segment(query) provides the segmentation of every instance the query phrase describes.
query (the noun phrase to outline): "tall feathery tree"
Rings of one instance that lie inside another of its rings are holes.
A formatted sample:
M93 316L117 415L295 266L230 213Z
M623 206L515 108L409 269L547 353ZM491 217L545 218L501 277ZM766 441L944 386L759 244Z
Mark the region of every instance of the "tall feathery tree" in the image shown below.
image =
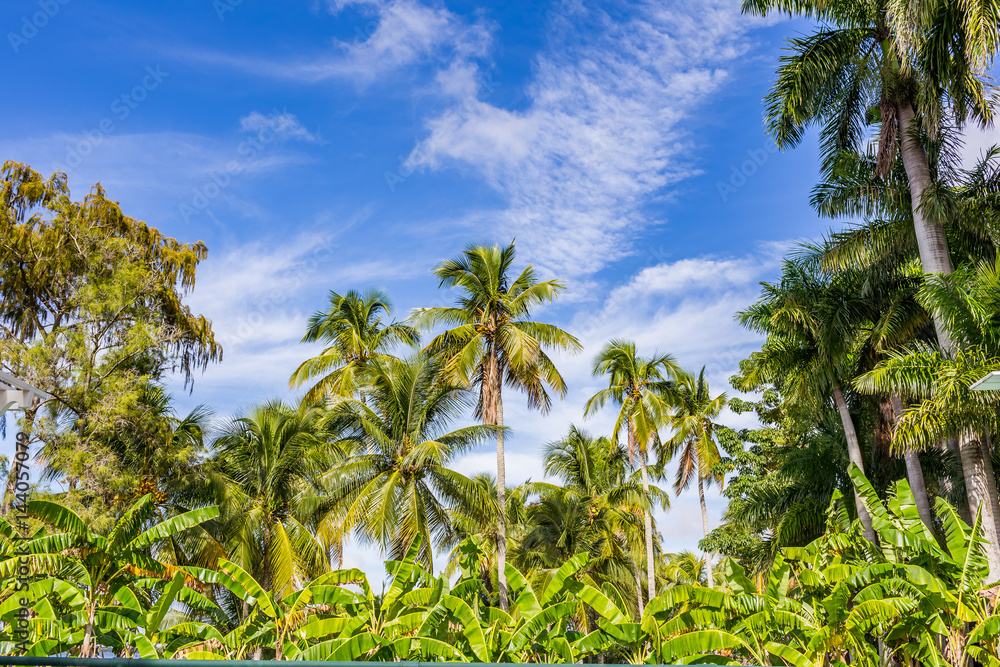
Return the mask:
M585 415L591 415L609 402L620 407L611 438L617 443L623 426L627 431L629 461L634 465L637 456L641 475L644 495L643 504L645 535L648 600L656 597L655 574L655 561L647 458L651 447L658 438L658 429L667 414L675 387L672 380L681 370L669 354L657 354L650 358L639 357L634 341L613 340L608 342L595 359L593 373L595 377L607 377L608 385L589 399L585 407Z
M495 434L495 428L481 425L449 428L471 405L466 386L442 378L443 360L422 354L407 360L381 359L371 363L370 404L354 399L344 400L332 407L326 418L337 423L337 428L345 437L343 449L354 452L325 475L329 512L338 525L353 527L364 540L377 544L394 559L402 558L419 537L420 541L418 559L432 569L434 550L451 532L448 510L454 508L467 514L481 513L490 502L482 495L482 487L448 467L456 458Z
M688 488L693 480L697 485L701 509L704 538L709 534L707 507L704 490L705 486L714 483L722 486L725 478L714 468L721 458L715 432L719 425L715 422L728 403L725 392L713 398L710 393L704 367L696 378L688 373L678 374L672 413L666 418L666 424L673 432L672 438L664 443L664 460L672 459L674 455L679 455L679 463L674 485L677 494ZM711 558L713 554L706 554L705 565L708 587L714 586Z
M316 313L311 317L302 342L323 342L326 346L320 354L303 362L290 377L290 384L294 387L315 381L305 395L307 401L315 403L329 396L349 397L358 394L363 402L366 373L370 361L385 357L392 348L398 345L415 345L419 340L418 332L411 326L400 322L385 320L391 316L391 301L385 290L373 289L362 293L352 290L343 295L331 291L327 309Z
M1000 12L994 0L976 3L942 0L907 2L884 0L862 3L850 0L744 0L743 11L761 15L776 13L800 14L821 23L815 34L790 41L790 54L782 58L777 81L766 100L768 129L782 149L797 145L809 125L822 124L822 147L827 171L835 167L837 155L846 151L861 153L869 137L869 120L878 119L878 155L875 177L889 174L898 150L905 170L915 234L923 272L950 275L953 267L944 226L949 208L941 205L934 163L928 157L928 139L935 140L946 122L961 127L970 120L985 126L993 121L992 97L987 75L1000 44ZM983 505L994 515L1000 513L997 499L987 491L992 465L975 434L964 434L959 440L959 453L972 515ZM934 323L941 349L950 355L955 349L944 321L935 314Z
M134 471L124 467L106 443L125 431L146 431L162 423L145 409L146 389L176 371L189 387L196 371L223 356L208 319L192 312L184 298L194 288L197 265L208 255L204 242L182 243L129 216L97 185L80 201L72 201L65 173L57 173L47 180L27 165L7 161L0 169L0 367L48 393L49 397L25 410L20 429L30 436L33 451L40 440L45 446L47 471L66 485L89 515L115 515L114 496L133 493Z
M433 270L441 286L461 290L456 306L415 309L413 320L420 328L451 327L431 340L425 352L447 358L445 371L451 378L480 389L476 414L486 425L503 426L502 390L505 385L526 393L529 407L548 412L552 403L546 387L561 397L567 392L565 382L545 349L559 349L574 352L583 349L578 340L567 332L553 325L528 319L535 308L555 301L565 287L560 280L539 281L531 264L515 277L512 272L516 257L514 242L507 246L491 245L471 245L457 258L443 262ZM498 512L497 559L498 564L499 600L502 609L508 610L506 574L506 545L505 512ZM504 430L498 429L496 434L498 507L505 507Z

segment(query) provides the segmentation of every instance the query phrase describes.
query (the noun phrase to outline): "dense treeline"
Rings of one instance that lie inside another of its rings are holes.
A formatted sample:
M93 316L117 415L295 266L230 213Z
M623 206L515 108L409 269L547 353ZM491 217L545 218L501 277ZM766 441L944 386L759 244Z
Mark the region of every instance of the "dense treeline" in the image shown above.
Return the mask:
M1000 366L1000 150L989 150L969 169L956 158L963 125L992 122L992 91L984 75L997 48L1000 8L991 2L746 0L748 13L796 12L819 22L814 34L792 40L766 104L768 128L781 148L791 148L813 124L821 128L822 179L811 195L817 214L847 222L819 242L799 245L737 320L764 340L730 381L742 398L711 391L704 371L684 371L673 357L617 339L588 352L571 333L533 317L565 289L517 263L515 246L474 245L432 270L452 304L396 315L384 290L333 292L302 338L324 348L292 372L289 385L304 392L299 403L267 402L221 423L207 407L179 416L164 385L173 372L190 381L197 369L222 357L209 321L183 305L206 247L176 241L123 214L99 187L74 203L61 173L47 180L23 164L6 163L0 176L0 356L4 367L48 393L19 420L42 469L24 521L10 513L15 479L9 473L0 531L0 652L231 658L787 664L999 664L1000 516L997 473L1000 396L971 387ZM602 411L615 419L609 434L566 423L566 436L544 446L544 481L506 484L504 405L517 400L544 413L568 391L553 353L589 353L602 389L588 400L580 419ZM685 490L700 495L705 555L666 553L656 519ZM380 548L391 580L380 593L360 571L340 569L350 539ZM485 445L497 449L496 471L468 478L453 469L458 456ZM723 525L710 531L704 491L715 484L730 501ZM727 410L755 415L758 427L738 431L725 427Z

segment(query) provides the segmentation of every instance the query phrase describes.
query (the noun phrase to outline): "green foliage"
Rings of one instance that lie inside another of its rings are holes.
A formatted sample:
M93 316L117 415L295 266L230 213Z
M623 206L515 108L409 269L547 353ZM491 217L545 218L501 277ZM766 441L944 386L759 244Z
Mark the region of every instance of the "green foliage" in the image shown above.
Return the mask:
M192 462L192 451L169 437L170 423L158 384L168 373L179 372L189 384L195 371L222 357L207 318L193 314L182 299L194 287L196 267L208 254L204 243L184 244L128 216L97 186L80 202L71 201L64 173L47 180L25 165L7 161L0 172L0 366L50 394L51 398L29 409L23 419L22 428L30 433L33 450L39 441L50 473L66 480L79 505L98 516L109 507L120 507L136 496L142 481L129 471L135 464L117 444L121 432L145 441L147 449L161 452L157 465L168 470Z
M786 549L761 575L750 579L738 563L726 558L717 570L718 588L679 582L648 603L639 621L632 621L606 585L597 588L587 572L592 562L588 554L577 554L536 585L508 564L511 607L506 613L484 601L477 567L465 567L454 582L427 572L419 563L420 537L415 538L403 558L385 563L392 580L381 595L375 594L363 572L336 569L287 594L274 594L237 564L222 558L215 570L187 567L171 570L141 556L142 548L213 516L210 510L140 532L136 519L149 509L148 497L134 505L107 537L90 534L75 515L52 503L33 504L32 511L62 533L35 536L28 544L32 555L32 656L77 650L92 618L93 642L126 656L230 659L279 656L287 660L383 660L573 663L602 656L607 661L670 664L777 664L819 666L842 662L877 667L888 657L923 664L962 664L967 656L991 666L1000 664L995 603L980 594L979 583L987 570L979 520L970 528L943 499L935 510L947 537L942 545L921 523L906 482L899 482L887 502L879 501L865 478L852 468L852 480L874 520L879 547L864 539L859 522L845 522L841 493L834 493L825 534L804 547ZM14 558L1 560L3 583L0 617L9 623L17 612L13 590ZM222 589L247 606L247 616L235 626L227 625L212 601ZM461 546L462 558L474 564L482 555L470 539ZM5 652L21 652L6 635ZM10 554L14 543L4 540L4 553Z

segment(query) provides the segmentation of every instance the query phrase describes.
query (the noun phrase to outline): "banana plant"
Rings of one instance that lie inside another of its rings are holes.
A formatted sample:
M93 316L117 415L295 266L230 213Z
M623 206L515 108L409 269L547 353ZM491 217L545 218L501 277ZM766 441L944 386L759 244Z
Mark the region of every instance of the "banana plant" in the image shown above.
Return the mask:
M153 496L146 494L131 505L104 536L92 533L81 518L69 509L48 500L31 500L26 508L29 514L60 532L45 535L43 530L21 546L29 554L24 557L34 574L52 577L52 591L59 589L66 611L59 620L62 630L57 635L73 641L80 626L84 632L78 643L80 657L96 657L101 645L123 653L129 648L127 641L143 623L142 603L148 603L150 596L134 586L136 581L149 578L170 579L177 569L157 560L151 555L152 548L161 541L218 516L218 508L213 506L184 513L149 526L154 514ZM23 562L20 557L14 556L0 562L0 576L11 579ZM44 585L32 592L28 600L37 603L44 592ZM71 581L79 595L67 593ZM38 648L48 650L49 643Z

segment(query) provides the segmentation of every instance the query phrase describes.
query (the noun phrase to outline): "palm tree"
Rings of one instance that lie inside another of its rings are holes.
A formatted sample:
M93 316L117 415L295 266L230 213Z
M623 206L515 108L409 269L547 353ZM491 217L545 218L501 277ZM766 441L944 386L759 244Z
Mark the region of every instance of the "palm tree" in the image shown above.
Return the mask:
M481 472L470 479L477 489L468 497L478 499L473 503L466 502L448 509L450 528L448 535L443 541L443 546L450 549L448 563L443 573L450 578L461 566L463 555L463 545L468 539L477 547L479 560L479 576L486 584L492 595L497 596L498 586L496 577L497 563L498 528L500 524L495 475ZM506 528L507 552L516 551L527 527L526 500L529 494L529 484L516 487L510 486L505 490L506 514L503 520ZM519 563L516 567L522 567L524 563Z
M589 399L585 407L585 415L591 415L611 400L619 409L611 439L617 443L623 425L627 430L629 463L633 464L638 454L644 496L642 505L644 517L648 600L655 598L655 564L647 456L651 445L658 436L657 431L669 407L669 398L674 388L672 379L680 370L671 355L657 354L648 359L638 356L634 342L622 340L610 340L595 358L593 373L595 377L606 376L610 384Z
M868 139L869 112L878 109L879 131L878 175L889 173L899 149L908 181L915 230L925 273L950 273L952 269L943 228L932 216L932 206L926 194L934 187L932 167L921 139L936 137L946 113L960 127L970 119L985 125L992 121L992 109L985 75L1000 44L1000 16L986 4L948 2L910 3L880 0L860 5L852 0L743 0L744 12L763 15L776 12L800 14L821 22L821 27L811 36L790 40L792 54L782 58L777 81L766 100L768 129L782 149L797 145L809 125L822 124L823 151L829 169L834 157L844 151L860 152ZM943 346L948 349L947 332L937 323Z
M637 509L643 506L645 495L640 481L629 475L628 454L622 445L606 437L595 437L571 424L566 436L546 445L544 452L545 475L556 480L558 484L535 482L524 485L541 500L528 508L528 531L520 546L522 557L531 556L543 559L548 567L557 567L578 553L587 553L590 558L587 570L598 584L609 583L624 594L634 587L638 618L643 612L642 585L634 555L642 543L642 528L637 520ZM648 491L662 509L670 508L669 495L651 484Z
M1000 15L991 3L941 2L932 3L883 0L860 4L852 0L743 0L744 11L762 15L774 12L798 13L817 20L823 25L812 36L791 40L792 55L784 57L775 86L766 99L769 130L781 148L797 145L808 125L821 123L827 171L834 167L836 155L844 151L863 152L870 112L876 109L880 124L876 174L888 175L899 151L905 171L916 240L923 272L948 275L953 269L944 225L948 209L940 205L934 163L928 159L927 144L938 137L946 115L958 128L970 119L987 126L993 120L992 99L986 77L1000 43ZM986 488L979 440L967 436L959 440L959 452L967 488L980 491ZM938 341L945 354L952 354L954 346L944 321L936 313L933 319ZM990 500L993 514L1000 513L995 497Z
M445 371L453 379L480 389L476 414L486 425L503 426L502 389L505 385L526 392L529 407L547 412L552 404L546 386L561 397L566 393L566 384L544 349L579 351L582 347L576 338L554 325L528 320L534 308L556 300L565 286L558 280L539 281L531 264L514 278L511 273L516 255L514 242L505 247L494 245L471 245L457 258L443 262L433 270L442 287L457 288L463 292L455 306L416 309L412 318L420 327L429 329L439 325L452 327L431 341L425 352L443 355L447 360ZM497 543L499 598L501 609L508 610L506 575L506 531L503 512L499 512ZM496 430L498 507L505 507L504 431Z
M331 409L327 418L338 421L345 436L343 446L356 452L336 465L324 478L329 496L329 513L342 525L354 527L363 539L377 544L394 558L401 558L420 536L419 559L432 569L434 548L450 534L449 508L458 508L469 513L483 512L491 499L483 497L480 485L447 467L458 457L494 434L496 427L473 425L450 430L450 424L472 405L466 387L442 379L443 361L421 354L408 360L382 359L370 364L370 406L354 399L345 399Z
M359 392L364 401L365 374L370 361L384 357L395 345L414 345L420 340L416 330L407 324L393 321L386 324L383 320L391 315L391 302L385 290L373 289L362 293L352 290L343 295L331 291L327 310L315 313L310 319L302 342L322 342L328 346L317 356L303 362L290 377L290 385L294 387L319 378L306 393L305 400L314 403L328 396L352 396Z
M213 443L213 454L208 463L209 483L218 488L223 541L230 558L260 581L266 591L277 596L287 594L309 577L330 568L325 554L314 533L317 528L314 497L323 489L319 485L321 475L329 469L340 453L324 439L318 424L319 412L314 409L295 409L274 400L252 408L246 416L232 420Z
M950 355L939 345L916 343L893 354L872 371L858 378L857 385L864 391L890 391L915 401L902 415L897 426L897 437L908 447L921 450L943 438L956 437L967 439L978 451L977 479L984 480L982 485L967 485L966 490L973 508L981 512L991 581L1000 578L1000 518L996 511L997 485L992 463L993 447L988 436L1000 432L995 392L970 392L970 385L990 372L1000 368L1000 268L1000 260L958 270L950 276L936 276L923 285L918 297L924 306L944 321L956 348Z
M708 516L704 490L705 485L715 482L721 487L724 482L723 475L714 469L721 458L715 435L716 420L728 403L725 392L712 399L703 367L697 378L685 373L678 374L674 393L673 410L666 420L666 425L673 430L674 436L664 444L664 453L661 459L668 460L679 453L679 464L673 488L677 494L688 488L693 481L697 481L702 518L704 538L709 536ZM705 564L708 586L714 587L711 554L706 554Z
M713 586L705 572L710 569L710 563L707 558L698 557L694 552L685 550L677 553L669 553L663 554L662 564L664 577L670 583L676 585L704 585Z
M850 461L864 473L864 462L859 440L844 389L854 379L858 350L857 322L863 321L863 305L849 282L849 276L823 274L810 262L785 260L779 284L763 283L763 296L759 301L737 314L738 320L750 330L769 336L760 351L753 353L743 368L742 380L748 387L772 383L794 402L811 403L818 397L832 397L840 416L847 442ZM855 505L866 535L874 543L875 537L870 516L860 498L855 496Z

